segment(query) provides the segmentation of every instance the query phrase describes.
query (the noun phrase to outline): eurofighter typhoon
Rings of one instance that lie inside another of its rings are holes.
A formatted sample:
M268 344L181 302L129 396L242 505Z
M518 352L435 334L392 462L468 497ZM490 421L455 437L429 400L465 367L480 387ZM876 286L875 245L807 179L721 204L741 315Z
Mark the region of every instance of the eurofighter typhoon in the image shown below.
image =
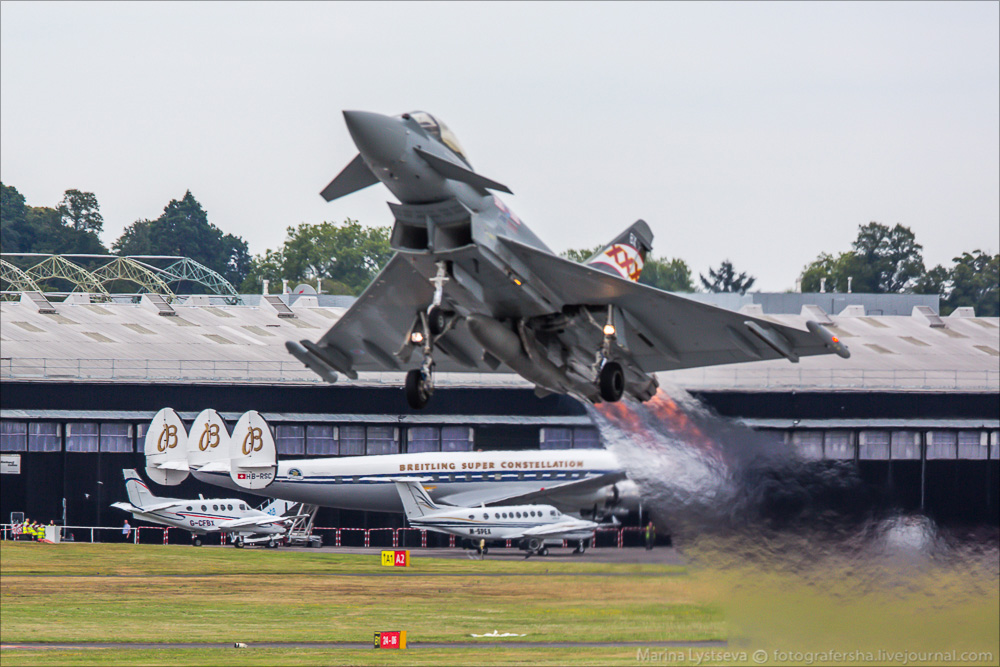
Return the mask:
M389 204L395 219L390 242L396 253L344 316L319 341L286 342L289 352L330 383L341 373L355 380L359 371L407 371L405 385L408 404L416 410L425 406L434 391L434 372L515 372L535 385L537 395L568 394L590 402L617 401L625 394L645 402L657 392L656 371L781 358L796 362L803 356L832 353L848 358L848 348L819 324L810 320L806 331L706 305L638 283L654 234L642 219L634 223L583 264L557 257L493 192L511 192L506 186L476 172L451 130L425 111L392 116L345 110L345 122L360 152L320 194L329 202L381 181L400 202Z

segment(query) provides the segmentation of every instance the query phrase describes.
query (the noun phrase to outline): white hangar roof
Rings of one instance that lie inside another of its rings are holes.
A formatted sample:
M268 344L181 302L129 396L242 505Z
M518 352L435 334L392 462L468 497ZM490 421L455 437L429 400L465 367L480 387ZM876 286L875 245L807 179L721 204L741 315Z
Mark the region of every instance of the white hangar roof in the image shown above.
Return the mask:
M323 382L284 350L286 340L317 339L346 311L344 307L320 306L316 297L300 296L290 308L274 296L255 305L228 306L207 297L190 297L187 302L168 306L146 296L141 303L50 303L25 293L20 302L0 302L0 379L222 382L313 383ZM1000 321L996 318L976 318L967 308L941 319L928 306L915 306L910 316L867 316L863 306L849 306L836 315L828 315L815 306L804 306L799 314L764 315L760 305L745 304L740 312L803 329L810 318L825 324L849 346L852 358L845 360L833 355L803 358L797 365L781 360L719 366L659 373L659 380L689 389L739 388L744 390L789 389L813 390L1000 391ZM445 386L531 386L514 374L441 374L436 383ZM367 384L401 384L401 373L366 373L357 381Z

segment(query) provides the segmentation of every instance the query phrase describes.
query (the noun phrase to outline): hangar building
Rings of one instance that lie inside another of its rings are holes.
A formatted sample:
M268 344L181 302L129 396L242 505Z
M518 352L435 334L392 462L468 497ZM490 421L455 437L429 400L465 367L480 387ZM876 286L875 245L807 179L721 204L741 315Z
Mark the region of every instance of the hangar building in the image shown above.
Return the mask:
M260 411L273 427L280 459L442 450L601 447L584 407L569 396L535 397L531 386L513 374L438 374L436 393L426 410L414 413L405 403L401 373L372 373L328 386L285 351L285 340L316 339L336 321L353 299L320 295L242 295L242 305L229 305L220 297L192 296L169 303L155 295L98 302L81 293L53 303L39 292L25 292L15 301L0 302L0 449L4 458L0 517L21 510L36 521L65 520L68 525L120 525L123 515L108 505L124 498L121 469L142 467L145 426L159 408L170 406L189 422L201 409L214 408L230 423L250 408ZM923 508L940 521L998 522L998 458L1000 439L1000 322L961 308L946 319L937 315L937 297L896 295L752 294L692 296L798 328L815 318L839 335L852 350L849 361L832 355L806 358L794 365L782 360L659 373L660 382L685 389L723 416L739 419L753 428L775 432L809 458L854 461L865 477L883 486L904 508ZM317 526L401 526L402 516L323 509ZM189 478L169 496L218 495L218 490Z

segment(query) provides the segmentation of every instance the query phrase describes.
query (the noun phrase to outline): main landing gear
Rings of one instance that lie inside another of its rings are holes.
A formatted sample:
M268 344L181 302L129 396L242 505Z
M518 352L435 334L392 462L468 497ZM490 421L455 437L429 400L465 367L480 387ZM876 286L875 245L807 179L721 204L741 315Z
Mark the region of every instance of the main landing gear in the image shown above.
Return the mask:
M410 343L422 344L423 360L420 368L408 371L405 382L405 392L408 405L413 409L418 410L424 408L429 401L434 391L433 375L434 371L433 351L435 340L444 334L455 324L456 314L448 311L443 306L443 285L449 281L447 262L437 261L437 274L431 281L435 287L433 301L427 311L418 313L420 327L410 333Z

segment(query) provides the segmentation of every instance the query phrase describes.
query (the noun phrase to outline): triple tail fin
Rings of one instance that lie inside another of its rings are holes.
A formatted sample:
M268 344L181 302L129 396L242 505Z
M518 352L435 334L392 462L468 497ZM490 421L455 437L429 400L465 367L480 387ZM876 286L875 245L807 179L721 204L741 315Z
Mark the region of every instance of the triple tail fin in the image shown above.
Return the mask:
M652 249L653 234L647 223L639 219L598 252L586 260L585 264L594 268L635 282L639 280L647 255Z

